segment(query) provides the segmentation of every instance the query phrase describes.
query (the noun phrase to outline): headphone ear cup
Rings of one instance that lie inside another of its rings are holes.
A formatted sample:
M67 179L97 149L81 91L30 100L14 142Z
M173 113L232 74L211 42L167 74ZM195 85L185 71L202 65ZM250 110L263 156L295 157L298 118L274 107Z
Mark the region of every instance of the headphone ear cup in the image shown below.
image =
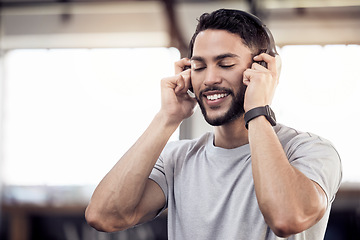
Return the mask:
M276 48L275 42L273 37L269 29L264 25L262 25L263 29L265 32L267 36L268 40L268 46L266 52L268 54L274 57L277 55L278 55Z
M270 54L271 56L269 48L267 49L261 49L258 53L257 55L259 55L263 53ZM266 68L267 68L267 63L264 61L253 61Z

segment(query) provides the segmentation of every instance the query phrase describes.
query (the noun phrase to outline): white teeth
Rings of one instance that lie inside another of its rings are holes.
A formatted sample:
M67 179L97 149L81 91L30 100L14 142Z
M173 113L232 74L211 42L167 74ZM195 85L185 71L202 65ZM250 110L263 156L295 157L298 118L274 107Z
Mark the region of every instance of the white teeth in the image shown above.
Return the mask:
M216 100L220 98L226 97L228 95L226 94L215 94L213 95L208 95L207 98L209 100Z

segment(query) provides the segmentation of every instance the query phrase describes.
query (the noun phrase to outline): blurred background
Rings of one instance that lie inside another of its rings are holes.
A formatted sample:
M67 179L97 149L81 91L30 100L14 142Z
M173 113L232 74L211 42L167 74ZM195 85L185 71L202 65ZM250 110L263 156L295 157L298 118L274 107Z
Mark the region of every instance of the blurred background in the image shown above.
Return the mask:
M45 239L57 240L128 239L166 239L166 213L151 222L123 232L109 234L97 232L85 223L84 210L96 185L146 128L160 107L160 79L173 74L173 62L187 55L187 45L195 29L197 16L221 8L235 8L251 12L260 17L272 31L282 59L282 73L273 106L278 122L323 136L333 142L342 158L343 168L343 182L333 205L325 240L360 239L360 161L358 152L360 129L358 121L360 117L360 72L359 68L360 46L360 0L168 0L159 1L51 0L0 0L0 174L1 198L0 239L18 240ZM211 129L203 120L199 110L192 117L186 120L174 134L172 140L194 138Z

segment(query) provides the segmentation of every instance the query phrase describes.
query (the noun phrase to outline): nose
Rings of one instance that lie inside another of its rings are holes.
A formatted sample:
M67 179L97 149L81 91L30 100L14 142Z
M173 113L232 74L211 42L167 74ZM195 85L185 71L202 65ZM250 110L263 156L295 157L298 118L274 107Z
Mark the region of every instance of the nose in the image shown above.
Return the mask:
M206 87L207 85L207 87L220 84L222 80L221 76L219 74L219 70L218 72L216 68L217 67L209 66L206 68L206 72L204 82L203 82Z

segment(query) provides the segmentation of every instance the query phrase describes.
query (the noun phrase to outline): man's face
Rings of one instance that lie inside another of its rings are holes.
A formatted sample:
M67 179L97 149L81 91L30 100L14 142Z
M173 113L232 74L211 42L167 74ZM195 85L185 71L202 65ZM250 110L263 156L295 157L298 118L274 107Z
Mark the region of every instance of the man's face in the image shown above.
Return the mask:
M226 124L239 117L244 113L244 98L246 87L243 83L243 72L252 64L252 55L250 50L247 46L243 44L241 38L237 35L224 30L206 30L199 33L195 41L193 51L193 56L191 59L191 80L196 97L203 114L208 123L215 126Z

